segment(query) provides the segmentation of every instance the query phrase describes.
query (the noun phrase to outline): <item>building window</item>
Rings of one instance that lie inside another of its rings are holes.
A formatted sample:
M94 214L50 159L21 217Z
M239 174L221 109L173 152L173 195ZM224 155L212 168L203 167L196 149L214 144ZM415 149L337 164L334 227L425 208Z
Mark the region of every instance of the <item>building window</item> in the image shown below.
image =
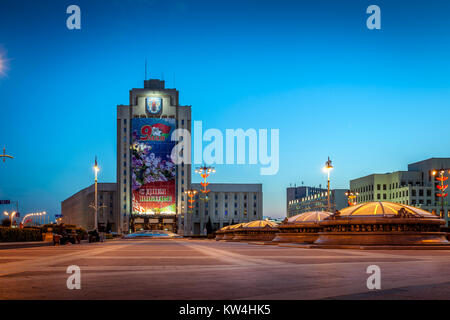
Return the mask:
M381 185L379 184L377 184L377 190L381 190Z
M383 194L383 198L385 201L387 197L386 194Z
M377 194L377 199L380 200L381 196L380 194Z
M383 184L383 190L384 190L388 189L386 188L386 184Z
M420 189L419 192L419 196L423 197L424 194L423 189Z

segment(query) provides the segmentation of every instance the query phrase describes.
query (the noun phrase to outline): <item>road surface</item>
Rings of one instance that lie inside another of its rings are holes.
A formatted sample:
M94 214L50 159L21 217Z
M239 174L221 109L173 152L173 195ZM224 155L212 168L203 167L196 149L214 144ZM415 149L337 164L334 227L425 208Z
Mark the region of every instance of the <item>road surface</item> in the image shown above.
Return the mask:
M117 240L101 243L47 247L0 250L0 299L220 299L450 299L450 250L398 250L386 251L374 250L312 249L230 242L217 242L213 240L180 240ZM371 265L378 265L381 271L381 290L368 290L367 285L367 268ZM71 274L65 273L70 265L77 265L81 271L80 284L82 289L67 289L67 279Z

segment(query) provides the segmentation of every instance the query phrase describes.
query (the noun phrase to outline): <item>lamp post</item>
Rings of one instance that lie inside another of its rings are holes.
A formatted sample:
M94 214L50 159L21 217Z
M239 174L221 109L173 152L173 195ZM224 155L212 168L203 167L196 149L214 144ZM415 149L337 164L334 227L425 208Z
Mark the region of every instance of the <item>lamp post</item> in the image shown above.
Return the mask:
M4 159L3 160L4 163L6 159L7 158L13 159L14 158L10 155L7 155L6 152L6 148L3 148L3 154L0 154L0 158Z
M349 190L344 194L347 196L348 200L348 205L351 206L356 205L357 203L357 202L353 200L360 194L358 192L354 192L354 191Z
M198 192L197 190L193 189L189 189L185 191L189 199L188 200L188 210L186 219L187 224L185 224L185 226L188 225L190 230L189 232L191 236L192 235L191 220L190 218L193 212L195 197ZM190 216L189 214L190 212Z
M204 189L200 189L200 192L205 196L201 199L208 202L208 197L207 195L210 191L207 187L209 184L206 179L208 178L210 174L215 173L215 168L210 166L203 165L202 167L195 168L195 172L199 174L203 180L201 183L200 181L200 183L203 188ZM205 222L205 226L204 231L206 227L207 222ZM205 206L206 208L206 203Z
M98 173L100 169L99 169L97 161L97 157L95 157L94 171L95 173L95 183L94 190L95 188L94 195L94 212L95 210L94 217L94 228L97 232L98 228L98 216L97 218L98 212L98 191L97 187L98 177Z
M207 187L209 184L206 179L208 178L210 174L215 173L215 168L210 166L203 165L202 167L199 167L195 169L195 173L201 174L200 175L203 180L203 181L199 183L202 185L203 189L200 190L204 195L205 196L205 200L207 200L207 193L211 192L210 191Z
M10 213L9 213L6 211L4 211L4 214L9 217L10 221L10 227L14 226L13 225L13 221L15 214L16 216L16 211L14 211Z
M330 202L330 172L333 168L332 163L329 157L328 156L328 160L325 163L325 167L324 165L323 170L326 174L327 172L327 209L329 213L331 209Z
M439 170L440 171L434 170L432 171L432 175L435 176L438 174L440 175L434 178L440 183L435 187L440 191L435 195L441 198L441 210L442 214L441 218L445 220L444 207L444 198L448 196L448 192L447 194L446 190L448 187L448 185L443 183L449 178L445 176L446 170L450 175L450 169L443 169L443 168Z

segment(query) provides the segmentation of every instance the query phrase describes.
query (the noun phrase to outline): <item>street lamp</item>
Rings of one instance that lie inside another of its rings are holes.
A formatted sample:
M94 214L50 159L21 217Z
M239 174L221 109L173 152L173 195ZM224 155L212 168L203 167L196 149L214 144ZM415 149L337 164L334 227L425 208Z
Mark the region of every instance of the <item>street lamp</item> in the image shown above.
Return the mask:
M199 190L204 194L205 197L205 200L207 200L207 193L211 192L210 191L207 187L209 184L206 179L208 178L210 174L215 173L215 168L210 166L203 165L202 167L199 167L195 169L195 173L201 174L200 175L202 179L203 177L203 181L201 182L200 183L203 188L203 189Z
M3 148L3 154L0 154L0 158L3 158L3 162L5 162L6 158L14 159L13 158L11 155L7 155L6 152L6 148Z
M188 200L188 214L187 214L185 227L189 226L190 232L188 233L192 234L191 222L189 217L192 215L193 211L195 199L195 197L198 192L197 190L193 189L189 189L185 191L189 199ZM190 213L191 215L187 215Z
M347 196L348 200L348 205L351 206L356 205L357 203L357 202L353 200L360 194L358 192L354 192L354 191L349 190L344 194Z
M8 216L10 220L10 227L13 227L13 221L15 214L16 216L16 211L11 212L13 213L9 213L6 211L4 211L4 215Z
M331 209L330 204L330 172L333 168L332 163L329 157L328 156L328 160L325 163L325 167L324 165L323 170L326 174L327 172L327 207L329 213Z
M440 191L435 195L441 198L441 210L442 214L441 218L445 219L444 208L444 198L448 196L448 192L445 192L448 187L447 183L444 186L444 182L449 179L445 175L445 174L447 170L450 175L450 169L443 169L443 168L439 170L440 171L434 170L432 171L432 175L435 176L438 174L440 175L434 178L440 183L435 187Z
M95 163L93 169L94 167L95 177L95 184L94 205L94 209L95 213L94 220L94 228L97 232L98 228L98 224L97 219L98 219L97 214L98 216L98 194L97 196L98 191L97 187L98 177L98 173L100 170L97 161L97 157L95 157Z

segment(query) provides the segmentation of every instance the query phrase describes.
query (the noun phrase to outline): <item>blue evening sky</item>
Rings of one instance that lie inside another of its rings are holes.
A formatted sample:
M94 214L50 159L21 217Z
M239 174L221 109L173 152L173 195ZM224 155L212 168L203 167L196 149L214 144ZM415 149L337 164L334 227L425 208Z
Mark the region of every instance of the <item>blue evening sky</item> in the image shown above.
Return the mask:
M0 145L16 158L0 164L0 199L19 200L21 213L46 210L52 214L60 213L60 202L93 182L92 164L97 154L101 168L100 181L111 182L116 181L116 105L128 103L129 89L143 86L145 57L148 59L150 77L164 77L167 87L176 87L180 92L180 104L192 106L193 120L202 120L204 128L280 129L280 171L274 176L260 176L258 166L219 166L211 182L263 183L265 216L285 216L285 189L291 183L319 186L327 183L321 168L329 155L333 161L332 188L348 188L350 179L370 174L406 169L408 163L428 158L449 156L448 124L450 112L450 42L449 1L283 1L193 1L97 0L49 1L0 0L0 54L6 62L6 69L0 76ZM66 28L66 7L72 4L81 6L82 30L72 31ZM381 30L367 30L365 9L373 3L381 7Z

